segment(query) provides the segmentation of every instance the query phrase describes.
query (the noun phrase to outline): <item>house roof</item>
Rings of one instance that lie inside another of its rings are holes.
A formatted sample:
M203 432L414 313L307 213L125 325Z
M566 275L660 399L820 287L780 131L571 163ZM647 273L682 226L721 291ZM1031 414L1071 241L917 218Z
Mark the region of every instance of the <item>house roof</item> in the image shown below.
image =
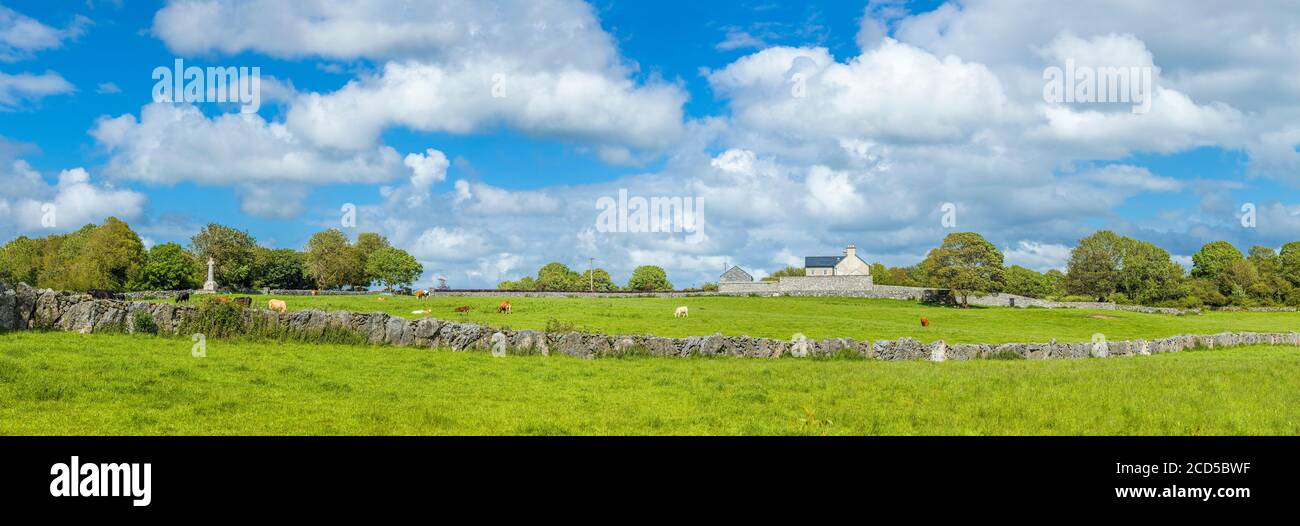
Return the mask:
M720 282L753 282L753 277L738 266L733 266L721 275Z
M845 256L812 256L805 258L805 268L834 268Z

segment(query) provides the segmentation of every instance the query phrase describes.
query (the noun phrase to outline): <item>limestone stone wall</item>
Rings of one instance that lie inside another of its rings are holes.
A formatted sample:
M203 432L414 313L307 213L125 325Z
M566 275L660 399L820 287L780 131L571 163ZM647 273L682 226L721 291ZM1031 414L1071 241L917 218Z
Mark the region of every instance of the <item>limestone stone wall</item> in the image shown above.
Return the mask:
M241 310L245 327L276 325L289 334L311 334L327 328L345 329L364 336L369 343L411 347L446 348L456 351L480 350L535 354L559 353L585 358L632 353L666 357L715 356L770 358L785 356L830 356L846 354L881 360L927 360L936 361L978 359L1010 354L1031 359L1131 356L1180 351L1197 347L1216 348L1263 344L1300 346L1300 333L1224 333L1212 335L1186 335L1150 340L1074 343L947 344L942 341L923 343L911 338L872 341L840 338L786 340L719 335L674 338L640 335L608 335L573 332L552 333L530 330L500 330L478 325L426 318L410 320L382 313L328 312L309 310L281 313L259 309ZM0 333L18 330L39 329L81 332L137 332L136 320L140 313L151 318L161 334L178 335L199 310L188 305L92 299L89 295L33 289L24 285L8 290L0 284Z
M733 283L720 283L719 293L726 295L760 294L802 296L830 296L919 301L938 304L954 304L959 300L947 289L883 285L873 284L871 276L830 276L826 277L783 277L777 282ZM1197 313L1198 310L1187 311L1171 308L1126 305L1104 302L1060 302L1003 293L978 296L970 296L967 301L972 305L998 307L1037 308L1072 308L1128 311L1179 315Z
M719 292L703 291L639 292L576 292L477 290L455 290L435 291L429 293L436 296L463 297L685 297L719 295ZM265 295L295 297L313 295L311 290L292 290L271 289L265 290L231 291L233 290L218 291L224 295ZM145 292L128 292L123 295L129 300L160 299L172 299L184 292L196 293L199 291L147 291ZM382 295L384 291L318 291L316 295L333 296Z
M754 282L732 282L719 284L719 293L733 295L761 294L765 295L780 294L781 291L777 282L763 281L756 281Z
M856 276L785 276L774 282L725 282L719 284L719 294L777 294L803 296L869 296L873 287L872 275L860 275Z

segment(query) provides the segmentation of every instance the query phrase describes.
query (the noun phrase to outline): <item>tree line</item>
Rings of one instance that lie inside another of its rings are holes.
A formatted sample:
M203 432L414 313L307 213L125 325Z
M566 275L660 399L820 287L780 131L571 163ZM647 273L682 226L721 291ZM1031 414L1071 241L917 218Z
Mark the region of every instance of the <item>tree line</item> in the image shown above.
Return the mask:
M175 243L158 244L146 250L139 236L124 222L112 216L99 225L89 224L76 231L42 238L19 237L0 247L0 280L12 284L22 282L40 288L83 291L95 289L113 291L182 290L200 288L206 279L208 258L215 260L214 278L222 288L320 289L365 288L377 285L389 288L409 286L423 274L423 266L407 252L391 246L386 238L376 233L360 233L354 243L339 229L324 230L311 236L305 251L262 247L248 232L215 223L204 226L185 247Z
M526 276L514 281L504 281L498 284L498 290L524 291L558 291L569 292L592 291L600 292L625 291L672 291L673 286L663 268L650 265L635 268L626 286L621 288L613 282L608 272L601 268L595 268L579 273L570 269L562 263L552 262L538 270L536 277ZM711 288L716 291L716 284L705 284L705 290Z
M1287 243L1278 249L1253 245L1246 255L1225 240L1208 243L1192 256L1193 267L1187 272L1164 250L1153 244L1102 230L1084 238L1073 248L1065 273L1055 269L1042 273L1017 265L1004 267L1003 254L979 234L971 232L949 234L921 263L910 267L887 267L880 263L872 264L872 273L876 284L949 288L967 304L969 296L1000 292L1059 301L1109 301L1118 303L1187 308L1239 306L1244 307L1300 306L1300 242Z

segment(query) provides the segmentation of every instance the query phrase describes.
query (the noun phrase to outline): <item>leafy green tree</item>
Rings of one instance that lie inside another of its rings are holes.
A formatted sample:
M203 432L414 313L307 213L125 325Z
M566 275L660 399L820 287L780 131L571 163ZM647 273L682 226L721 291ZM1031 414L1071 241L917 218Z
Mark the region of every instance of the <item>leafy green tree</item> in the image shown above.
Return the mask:
M313 281L307 276L306 265L306 254L290 249L268 249L260 246L256 252L254 268L254 287L273 289L304 290L312 287Z
M352 248L346 235L338 229L329 229L315 234L309 240L305 257L307 274L320 289L336 289L348 284L353 284L363 279L364 269L360 268L356 252Z
M778 270L761 279L761 281L777 281L782 277L793 276L797 276L801 277L806 275L806 269L800 267L788 266Z
M1259 281L1259 273L1250 261L1242 259L1230 262L1219 274L1215 281L1219 286L1221 291L1230 299L1231 303L1239 305L1248 305L1252 290Z
M87 237L96 226L88 224L77 231L61 235L52 235L43 239L40 268L37 275L38 286L44 288L51 288L59 290L87 290L80 287L94 287L88 283L76 283L73 274L77 272L73 267L76 259L80 257Z
M947 234L941 246L931 251L927 257L933 280L940 286L951 290L962 299L963 306L969 306L969 296L1000 291L1004 283L1003 255L996 247L977 233L971 232Z
M1035 271L1018 265L1014 265L1007 268L1004 274L1005 283L1004 292L1036 298L1042 298L1052 294L1052 284L1046 276Z
M1228 298L1220 292L1218 284L1208 278L1190 278L1185 281L1182 287L1184 299L1183 306L1189 308L1197 308L1203 306L1221 307L1229 304Z
M1124 238L1111 231L1103 230L1081 239L1078 245L1072 250L1066 274L1066 285L1068 294L1102 298L1116 291L1118 286L1123 255Z
M0 272L7 274L3 279L26 282L30 285L65 290L84 291L89 289L124 290L132 286L139 277L145 262L145 252L140 237L124 222L110 216L102 225L87 224L76 231L61 235L53 235L40 239L19 238L5 245L0 252Z
M516 281L504 281L499 284L497 288L500 290L525 291L532 291L537 290L536 280L530 276L525 276Z
M195 270L196 262L193 256L180 245L176 243L166 243L156 245L149 250L144 267L137 284L133 287L139 290L186 290L196 288L197 284Z
M376 281L384 285L391 290L394 287L409 286L419 278L423 272L423 266L415 258L405 251L392 247L378 249L367 257L366 274L370 276L374 276Z
M1247 261L1257 270L1257 278L1248 291L1252 297L1259 301L1269 305L1284 304L1293 286L1286 278L1283 272L1281 258L1277 251L1269 247L1255 245L1250 249Z
M215 261L214 277L220 286L243 288L251 287L253 283L253 270L258 246L255 239L247 232L211 222L202 228L199 233L191 238L191 252L194 253L201 268L205 274L209 258Z
M880 285L897 285L893 283L887 267L881 263L874 263L870 265L870 271L873 278L873 283Z
M618 290L618 286L613 282L609 273L605 270L601 268L584 271L577 279L577 284L580 290L593 290L597 292L608 292Z
M1044 273L1044 278L1049 287L1050 291L1048 295L1052 297L1062 297L1068 294L1066 286L1066 274L1056 269L1052 269Z
M1278 263L1281 275L1295 287L1300 288L1300 241L1284 244L1280 250Z
M579 287L579 275L560 262L552 262L542 267L538 272L536 283L537 290L548 291L565 291L586 290Z
M920 265L913 267L890 267L887 273L889 285L919 287L923 282L918 280L916 268Z
M626 287L628 290L643 291L662 291L673 290L673 285L668 281L666 273L660 266L638 266L633 272Z
M933 274L935 262L927 257L919 263L911 268L908 273L911 280L916 286L933 287L937 287L942 286L937 283ZM900 284L900 281L895 277L894 284Z
M1167 252L1152 243L1134 240L1130 238L1122 238L1121 245L1122 258L1117 277L1116 290L1135 303L1150 305L1177 298L1183 274L1182 267L1175 263Z
M140 270L144 265L144 244L131 228L115 217L108 217L101 226L89 225L78 231L60 247L57 287L65 290L82 291L99 288L99 290L120 291L124 290L139 277Z
M387 238L376 233L363 232L359 234L352 248L359 267L363 271L356 274L350 284L355 287L367 287L371 282L380 281L379 277L364 271L368 268L368 260L371 255L377 252L391 247Z
M20 283L25 283L32 286L39 286L38 278L41 267L45 244L43 240L32 239L25 236L21 236L0 247L0 281L13 285Z
M1222 272L1233 263L1244 259L1243 253L1226 241L1216 241L1205 245L1196 253L1192 255L1193 267L1191 274L1194 277L1217 280Z

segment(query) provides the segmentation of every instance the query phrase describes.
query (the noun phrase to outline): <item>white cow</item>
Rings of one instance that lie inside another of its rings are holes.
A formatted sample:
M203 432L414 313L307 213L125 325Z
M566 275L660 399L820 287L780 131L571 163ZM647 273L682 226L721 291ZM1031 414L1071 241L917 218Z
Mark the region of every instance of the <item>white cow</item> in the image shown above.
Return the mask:
M678 318L689 317L689 312L688 307L684 306L680 306L675 309L674 316Z

